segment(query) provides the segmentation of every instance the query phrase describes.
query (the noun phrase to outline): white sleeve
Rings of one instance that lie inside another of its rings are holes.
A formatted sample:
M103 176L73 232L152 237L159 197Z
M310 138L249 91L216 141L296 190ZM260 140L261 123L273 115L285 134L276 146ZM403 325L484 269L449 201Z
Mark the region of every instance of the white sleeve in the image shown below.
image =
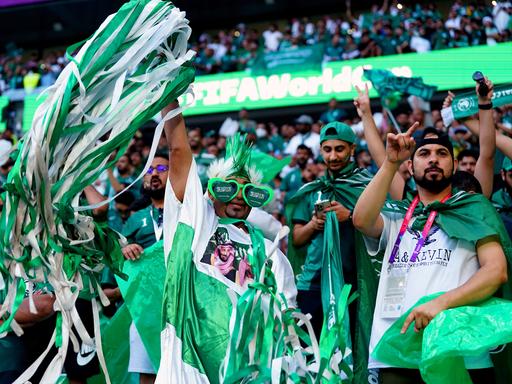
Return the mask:
M286 147L285 146L284 152L285 154L292 155L292 156L296 154L297 148L300 143L300 139L296 134L294 137L293 136Z
M264 237L272 241L276 238L282 227L282 224L269 213L261 209L256 208L252 208L248 217L247 216L247 221L255 226L263 232Z
M283 294L287 301L288 307L293 308L297 307L296 299L297 295L297 291L294 274L291 265L285 255L278 248L277 251L273 253L272 260L273 264L272 267L272 271L274 274L276 281L278 292Z
M164 246L164 252L166 260L171 248L176 229L179 223L186 224L194 229L194 238L192 246L192 251L194 251L203 228L205 221L205 217L209 214L212 207L208 205L206 200L203 194L201 182L198 175L196 163L193 158L190 168L186 184L183 202L179 201L176 196L169 181L167 181L164 205L164 220L163 224Z
M366 236L363 236L364 241L368 252L371 256L377 255L380 251L385 250L388 242L389 237L390 227L392 220L386 214L379 213L383 220L383 230L379 238L374 238Z

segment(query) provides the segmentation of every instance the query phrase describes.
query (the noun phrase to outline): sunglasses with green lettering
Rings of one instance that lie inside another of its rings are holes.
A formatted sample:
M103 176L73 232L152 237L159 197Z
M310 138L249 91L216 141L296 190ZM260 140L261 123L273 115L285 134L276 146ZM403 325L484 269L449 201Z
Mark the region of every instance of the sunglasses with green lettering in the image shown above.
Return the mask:
M211 178L208 183L208 189L211 195L216 199L224 203L228 203L235 198L241 189L243 198L248 205L253 208L259 208L269 203L273 197L273 190L269 187L256 185L251 183L245 184L241 184L234 180L226 180L219 178Z

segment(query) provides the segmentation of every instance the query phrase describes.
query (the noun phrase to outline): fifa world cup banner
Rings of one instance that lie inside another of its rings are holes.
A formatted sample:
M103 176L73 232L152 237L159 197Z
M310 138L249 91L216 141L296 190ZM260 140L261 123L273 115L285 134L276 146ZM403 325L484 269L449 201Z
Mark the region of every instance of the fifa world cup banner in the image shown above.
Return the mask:
M321 64L323 59L324 47L323 43L317 45L304 47L289 50L273 52L263 52L258 55L251 69L251 75L265 75L284 72L289 72L295 68L299 71L310 70L321 70Z

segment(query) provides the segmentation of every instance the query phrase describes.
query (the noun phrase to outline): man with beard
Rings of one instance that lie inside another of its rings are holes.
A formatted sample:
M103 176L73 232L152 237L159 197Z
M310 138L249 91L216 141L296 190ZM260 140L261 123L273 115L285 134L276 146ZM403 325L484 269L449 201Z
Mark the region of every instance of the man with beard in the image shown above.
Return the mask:
M377 256L380 251L384 251L371 332L370 354L374 353L377 345L385 333L397 324L403 335L397 340L398 346L407 344L407 337L411 337L410 325L414 323L414 331L421 332L422 337L428 337L423 331L441 311L478 303L493 295L507 280L507 264L504 248L509 258L510 241L496 212L485 197L480 194L470 194L452 189L452 177L458 161L453 158L453 147L447 136L428 130L415 142L412 135L418 125L414 124L405 134L387 134L386 161L361 195L354 210L353 225L366 235L365 240L370 254ZM422 382L420 371L397 363L391 356L377 358L372 354L369 361L369 368L379 369L383 383L413 383ZM402 201L395 201L385 205L386 193L401 163L407 160L409 171L417 184L417 192ZM487 351L463 360L474 383L493 383L493 364ZM439 295L411 309L422 297L435 293ZM438 328L429 327L430 335L435 335ZM464 347L463 343L453 346L454 350ZM468 328L459 331L466 332Z
M504 187L496 192L492 196L492 202L500 214L503 220L509 234L509 236L512 236L512 162L510 158L505 158L502 163L501 176L504 183Z
M154 158L144 180L144 188L151 200L151 204L147 207L132 214L128 219L124 225L122 233L127 238L128 244L122 248L123 255L130 262L136 262L140 258L143 251L161 239L163 228L163 213L165 190L165 185L168 176L169 164L167 154L157 153ZM130 327L130 359L128 368L129 372L139 373L140 377L140 384L146 384L153 383L156 377L156 373L140 336L133 321Z
M352 210L359 196L372 177L366 169L359 169L351 159L355 150L356 135L348 125L340 122L332 122L323 127L320 134L320 152L327 168L324 176L302 187L292 198L286 206L286 215L292 226L292 234L289 244L288 255L296 274L298 294L297 299L298 305L303 313L310 313L315 334L319 337L323 326L329 326L326 320L331 318L330 298L333 297L336 306L338 291L329 280L333 271L335 284L350 284L353 292L358 291L360 295L359 299L351 303L348 308L350 323L349 348L353 347L355 382L367 382L373 374L366 371L368 336L370 324L368 320L371 316L371 310L367 303L372 302L373 298L366 296L373 291L369 286L376 285L376 276L365 272L371 268L364 257L355 257L358 253L366 251L361 235L355 231L351 221Z

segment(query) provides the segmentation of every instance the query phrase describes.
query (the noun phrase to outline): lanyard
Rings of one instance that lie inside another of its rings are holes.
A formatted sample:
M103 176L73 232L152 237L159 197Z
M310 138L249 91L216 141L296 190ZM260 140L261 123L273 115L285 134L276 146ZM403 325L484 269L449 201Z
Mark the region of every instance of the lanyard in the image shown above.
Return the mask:
M153 212L153 207L151 207L150 211L150 215L152 220L154 231L155 237L157 241L159 241L162 235L163 231L163 224L159 226L157 220L155 220Z
M420 201L419 196L416 196L409 207L407 211L404 219L400 228L399 233L393 247L389 260L389 264L392 265L395 259L398 252L401 241L406 231L415 209L419 202ZM437 214L437 211L431 211L426 222L420 237L416 245L412 255L409 261L411 262L415 262L419 253L425 242L429 232L434 222L435 218ZM450 193L441 200L441 203L444 203L451 195Z

